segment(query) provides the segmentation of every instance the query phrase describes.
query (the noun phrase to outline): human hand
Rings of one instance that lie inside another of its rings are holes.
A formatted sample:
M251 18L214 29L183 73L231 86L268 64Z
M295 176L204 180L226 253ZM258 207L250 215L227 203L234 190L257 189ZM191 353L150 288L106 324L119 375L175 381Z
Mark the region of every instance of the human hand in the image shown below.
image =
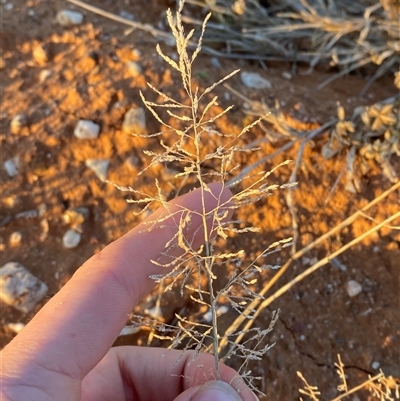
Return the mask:
M147 232L142 223L125 235L88 260L74 275L71 279L38 313L1 353L1 376L0 397L1 401L123 401L127 400L224 401L253 401L257 398L244 384L233 369L221 364L221 381L215 381L215 368L213 355L201 354L193 361L193 352L154 348L138 347L120 347L110 348L120 332L133 308L155 285L148 275L166 273L162 268L153 264L151 260L157 259L167 243L177 231L176 222L185 210L202 211L200 191L196 190L169 203L168 211L160 207L151 217L152 222L156 217L174 213L157 228ZM212 193L205 193L205 209L210 210L230 199L230 192L218 184L210 185ZM196 233L194 244L199 246L202 242L200 226L202 221L194 215L189 233Z

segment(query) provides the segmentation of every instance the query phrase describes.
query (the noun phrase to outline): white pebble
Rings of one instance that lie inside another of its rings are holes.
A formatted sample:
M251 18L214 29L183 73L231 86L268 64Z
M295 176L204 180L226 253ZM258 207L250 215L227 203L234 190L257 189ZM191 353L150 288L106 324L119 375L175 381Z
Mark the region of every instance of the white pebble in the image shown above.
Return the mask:
M7 323L9 324L4 325L15 333L17 334L22 331L22 330L25 326L25 324L23 323Z
M81 234L75 230L73 229L69 229L64 235L62 240L63 244L64 247L70 249L77 247L81 239Z
M28 313L32 311L37 303L46 295L48 288L44 283L34 276L22 265L16 262L9 262L0 268L0 298L6 303L14 307L21 312Z
M27 117L23 114L16 114L12 119L10 125L10 130L12 134L18 134L21 130L21 129L27 125Z
M292 79L292 74L286 71L282 73L282 75L284 78L289 80Z
M14 158L8 160L4 162L4 167L7 173L10 177L14 177L18 174L19 166L19 159L18 157L14 157Z
M353 280L349 280L346 285L346 290L350 298L356 296L362 292L362 286L357 281Z
M131 108L126 112L124 116L124 120L122 125L122 129L125 133L136 134L143 134L146 128L145 110L142 108Z
M99 125L89 120L80 120L75 128L74 133L75 137L79 138L80 139L95 139L99 136L100 127Z
M241 79L243 84L247 87L255 89L270 89L272 86L270 82L262 77L257 73L245 72L245 71L241 73Z
M376 370L380 367L380 363L378 361L374 361L373 363L372 361L371 367L375 370Z
M85 165L89 168L95 173L98 178L102 180L107 178L107 173L109 164L109 160L107 159L88 159L85 161Z
M135 78L139 76L142 72L142 68L141 67L137 62L133 61L129 61L127 64L127 67L129 72L131 76Z
M137 326L125 326L121 331L119 335L119 336L123 336L130 335L138 333L141 329L141 327Z
M60 10L57 14L56 19L57 23L62 26L65 27L73 25L78 25L82 23L83 19L83 14L79 12L63 9L65 10Z
M22 236L21 232L17 231L16 231L12 233L9 238L9 243L11 247L16 247L20 245L22 241Z
M39 74L39 79L40 83L42 83L48 79L52 74L52 71L48 69L43 69Z

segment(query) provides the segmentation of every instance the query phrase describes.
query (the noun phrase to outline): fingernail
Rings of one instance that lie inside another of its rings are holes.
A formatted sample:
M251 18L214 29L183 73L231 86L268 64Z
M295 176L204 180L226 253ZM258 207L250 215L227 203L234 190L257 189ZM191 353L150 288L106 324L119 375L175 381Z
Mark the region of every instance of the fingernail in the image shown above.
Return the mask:
M192 398L191 401L242 401L239 395L228 383L221 381L210 381L201 386Z

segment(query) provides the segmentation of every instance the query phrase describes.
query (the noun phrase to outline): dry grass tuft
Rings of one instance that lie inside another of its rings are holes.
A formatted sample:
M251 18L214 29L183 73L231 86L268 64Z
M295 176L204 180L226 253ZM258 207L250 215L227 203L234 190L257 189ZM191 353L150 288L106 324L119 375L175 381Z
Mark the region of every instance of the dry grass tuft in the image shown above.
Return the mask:
M399 7L395 0L382 0L378 2L368 2L341 0L337 1L305 0L298 1L290 0L280 1L264 2L252 0L219 0L213 1L189 0L188 3L211 10L218 21L208 25L209 29L204 39L206 44L214 48L223 45L225 50L219 52L221 56L265 60L288 60L294 62L304 62L310 64L310 71L319 63L327 62L332 66L337 66L341 71L320 86L325 85L337 77L372 63L378 67L373 79L377 79L399 62L400 54L399 27L398 23ZM185 16L184 21L196 24L200 23L194 18Z
M373 376L368 375L368 378L363 382L350 388L345 371L345 366L342 361L340 355L338 355L338 361L335 365L337 374L339 378L340 382L337 387L338 392L341 394L330 401L338 401L350 395L363 390L367 390L373 398L382 401L394 401L400 399L400 385L396 379L391 376L386 376L381 370L377 375ZM299 372L297 372L299 378L302 380L304 387L298 390L300 393L305 396L314 401L319 401L321 394L318 389L318 387L310 385L304 376ZM301 396L299 400L304 400Z

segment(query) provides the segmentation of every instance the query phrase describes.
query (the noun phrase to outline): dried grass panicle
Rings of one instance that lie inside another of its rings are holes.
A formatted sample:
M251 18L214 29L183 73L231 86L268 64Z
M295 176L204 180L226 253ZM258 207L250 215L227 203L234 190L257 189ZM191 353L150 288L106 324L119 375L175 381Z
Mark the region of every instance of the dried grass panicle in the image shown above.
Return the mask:
M267 183L268 178L279 167L288 163L284 162L272 170L237 178L233 198L228 202L219 201L214 210L195 214L187 209L175 213L175 221L178 229L176 234L166 245L164 251L153 263L165 269L166 273L151 276L155 281L161 282L166 291L178 286L182 295L187 293L195 304L211 311L211 321L176 314L174 326L135 316L136 325L152 327L155 337L169 340L171 347L211 352L215 358L216 374L219 379L220 341L224 339L233 344L232 339L240 334L245 336L244 341L236 345L232 357L237 356L241 362L240 372L252 388L257 391L248 363L253 360L260 360L270 347L266 338L279 314L273 313L270 326L264 329L259 327L244 331L224 333L219 327L218 309L222 304L229 305L232 311L242 314L245 307L259 296L254 286L265 270L274 265L264 261L270 254L286 246L291 240L278 241L260 252L259 256L246 265L246 252L242 250L224 250L224 241L230 236L259 231L254 227L248 226L237 220L226 221L229 211L260 200L277 190L286 188L287 184L280 185ZM192 65L200 51L208 16L203 24L197 45L192 54L188 54L188 45L194 34L193 30L186 34L182 22L183 0L175 14L168 10L167 17L177 45L178 60L173 60L157 45L157 51L167 64L178 72L185 95L185 100L175 99L149 84L149 88L160 102L147 100L147 96L141 93L144 104L156 119L166 128L166 132L147 136L159 139L160 151L145 151L151 159L145 171L154 166L171 163L181 169L174 177L200 187L203 199L211 193L210 182L217 181L225 184L229 178L239 171L237 154L253 151L242 147L240 140L253 125L246 127L237 135L225 134L216 130L214 122L234 106L230 106L221 111L214 111L218 98L211 96L212 90L237 72L233 72L204 90L200 90L192 80ZM133 193L136 198L130 201L141 206L159 202L168 210L167 196L156 179L154 195L146 194L129 187L119 188ZM205 244L198 249L194 247L194 237L188 237L187 232L195 216L203 221L200 230L204 230ZM164 224L166 217L161 217L147 223L149 230ZM221 284L223 269L229 268L230 274L225 284ZM180 248L184 255L176 258L176 248ZM174 119L176 123L167 123L163 118ZM209 152L211 142L215 144L214 151ZM213 169L205 168L211 160ZM202 146L208 141L208 146Z
M343 363L339 354L338 357L338 361L335 365L337 374L339 379L339 383L336 390L341 394L330 400L333 401L339 401L346 398L352 394L363 391L369 392L373 398L382 401L394 401L400 399L400 385L397 379L386 375L381 371L374 376L368 375L367 379L361 383L351 386L349 385L345 369L346 367ZM299 389L299 393L314 401L319 401L321 398L326 399L316 386L309 384L306 378L302 375L301 371L296 373L303 383L303 388ZM304 400L301 396L299 400Z

